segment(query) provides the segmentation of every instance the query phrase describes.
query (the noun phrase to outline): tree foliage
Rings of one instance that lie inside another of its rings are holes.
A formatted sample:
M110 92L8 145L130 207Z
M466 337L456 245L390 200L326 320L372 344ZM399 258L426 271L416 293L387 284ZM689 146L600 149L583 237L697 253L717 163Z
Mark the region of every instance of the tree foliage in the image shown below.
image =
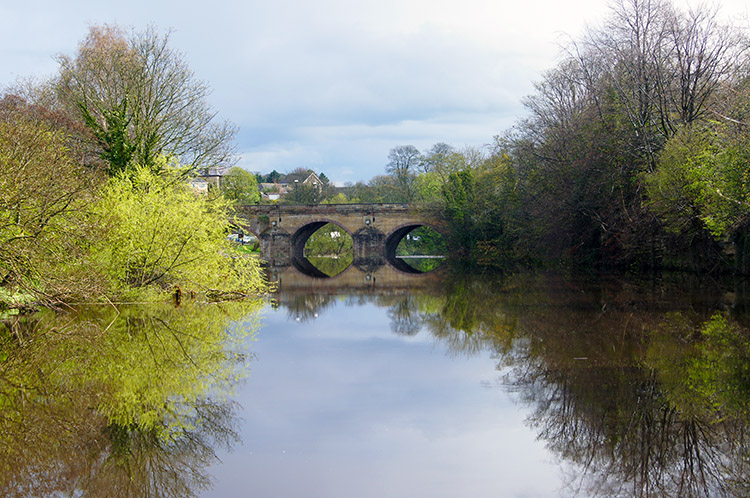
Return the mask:
M401 145L390 150L388 157L388 162L385 169L388 174L392 176L397 191L396 195L400 200L400 202L408 202L412 200L414 196L413 187L413 181L422 160L422 157L417 148L411 145Z
M750 48L748 33L719 23L716 10L703 6L683 12L667 0L625 0L612 3L609 17L566 46L559 64L547 71L524 102L530 115L495 140L488 148L458 150L442 141L421 154L413 145L392 148L385 175L349 189L350 196L366 202L418 202L443 211L450 225L452 253L476 264L504 267L509 260L554 264L562 261L594 268L644 269L664 267L695 270L726 268L734 252L740 271L750 271L750 193L747 189L750 132L747 52Z
M729 121L716 116L732 114L736 99L726 98L742 86L742 52L748 48L746 35L719 23L715 11L702 7L684 13L666 1L626 0L612 5L611 13L604 23L569 45L563 60L536 85L536 92L525 101L531 114L501 141L518 180L519 218L530 232L519 240L526 254L546 261L561 259L601 267L660 267L665 265L691 269L712 268L724 257L714 237L732 237L727 227L741 227L741 193L737 190L740 162L735 159L736 130L727 133Z
M229 199L235 201L241 204L257 204L260 199L260 195L257 182L255 175L239 167L233 167L221 177L221 192Z
M120 292L151 287L170 289L176 285L184 289L205 292L212 296L228 294L251 295L265 290L257 258L234 254L225 235L229 232L230 212L227 202L221 198L212 198L194 194L183 182L175 181L180 172L162 158L161 175L155 176L148 167L135 168L133 175L121 175L111 179L97 205L97 212L110 228L106 236L99 241L95 249L96 257L110 279L112 287Z
M59 55L60 71L57 87L60 100L92 130L100 145L102 155L108 162L110 175L116 175L132 162L158 171L160 155L174 155L191 169L230 165L233 160L234 127L228 123L217 123L214 112L206 100L209 93L208 85L197 80L180 53L169 47L169 33L161 35L153 28L127 35L116 25L91 26L88 36L81 43L75 56Z
M158 35L152 28L126 36L118 27L92 27L74 58L60 56L60 76L50 85L17 88L17 93L33 100L29 101L16 95L3 95L0 101L0 305L17 307L33 303L148 297L177 289L203 292L211 298L250 296L266 289L257 259L235 254L226 239L232 213L227 200L201 197L188 189L183 179L197 168L226 165L232 158L232 126L215 123L215 115L206 102L207 86L195 80L180 54L168 47L169 36ZM238 195L252 197L252 189L246 189Z
M78 135L71 133L56 115L48 113L21 100L6 96L0 104L0 286L12 294L15 290L24 289L29 292L43 293L50 297L68 292L68 282L60 269L65 266L75 266L80 258L85 259L85 242L96 235L97 228L87 214L101 179L86 163L86 148L78 146ZM91 281L80 271L77 276L79 286L86 287Z

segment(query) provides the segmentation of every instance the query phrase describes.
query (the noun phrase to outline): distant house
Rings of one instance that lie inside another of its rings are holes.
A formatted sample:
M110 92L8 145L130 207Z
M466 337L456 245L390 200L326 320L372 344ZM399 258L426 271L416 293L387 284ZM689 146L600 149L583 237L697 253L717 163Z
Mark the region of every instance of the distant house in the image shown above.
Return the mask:
M192 189L198 193L204 194L208 192L210 188L217 188L221 186L221 179L224 171L216 167L210 167L198 170L198 174L189 180L188 182Z
M312 171L309 175L302 183L303 184L312 186L318 190L318 191L322 190L323 184L321 180L318 175L313 172Z
M198 176L198 177L203 179L209 184L215 187L221 187L221 179L224 173L224 171L216 167L210 167L202 170Z
M270 183L259 183L258 186L262 196L267 199L275 201L291 193L294 193L295 183L295 179L297 184L307 185L315 188L318 192L322 191L323 183L316 173L312 172L304 179L300 183L299 178L294 178L295 175L287 175L278 182Z
M200 177L194 177L196 178L191 178L188 182L191 188L197 193L202 194L207 194L209 187L209 183L204 178Z
M287 193L289 189L289 184L281 182L269 183L258 183L259 189L263 191L270 192L280 193L282 194Z

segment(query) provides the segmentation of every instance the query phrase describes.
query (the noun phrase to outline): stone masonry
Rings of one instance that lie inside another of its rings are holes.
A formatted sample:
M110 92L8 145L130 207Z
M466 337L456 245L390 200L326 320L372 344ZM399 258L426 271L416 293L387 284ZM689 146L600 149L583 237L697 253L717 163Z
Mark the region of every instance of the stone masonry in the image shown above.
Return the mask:
M270 205L242 206L238 208L238 224L248 231L256 235L260 241L261 256L272 267L296 266L305 264L303 253L305 243L316 230L329 222L338 225L353 237L354 265L365 271L372 271L388 262L397 269L408 272L413 270L395 257L395 251L399 242L409 231L420 226L428 226L439 231L445 231L445 222L441 218L408 204L323 204L317 205Z

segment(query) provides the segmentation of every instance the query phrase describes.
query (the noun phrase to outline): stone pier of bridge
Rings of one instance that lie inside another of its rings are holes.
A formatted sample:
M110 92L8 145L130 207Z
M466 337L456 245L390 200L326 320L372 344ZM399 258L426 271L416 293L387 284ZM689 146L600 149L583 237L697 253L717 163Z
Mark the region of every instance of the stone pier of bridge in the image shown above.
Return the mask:
M428 226L440 232L445 232L445 221L434 213L408 204L324 204L318 205L261 205L239 206L236 223L259 238L261 256L272 267L294 266L305 273L313 274L317 271L304 256L304 246L311 235L325 224L332 223L339 226L353 238L354 265L364 271L371 271L385 264L389 264L400 271L411 273L417 271L396 257L396 249L400 241L413 229L423 226Z

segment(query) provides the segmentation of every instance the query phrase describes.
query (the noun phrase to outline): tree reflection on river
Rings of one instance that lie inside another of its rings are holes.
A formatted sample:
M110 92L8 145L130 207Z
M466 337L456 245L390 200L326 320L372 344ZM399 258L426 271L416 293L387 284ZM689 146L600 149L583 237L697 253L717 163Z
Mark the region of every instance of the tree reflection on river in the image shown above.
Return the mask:
M142 497L187 497L209 484L205 468L214 461L214 448L236 442L234 405L226 393L241 378L246 361L245 344L252 333L259 302L220 306L161 306L84 309L58 314L48 312L21 319L13 317L0 321L0 495L10 497L83 496Z
M543 275L496 278L433 273L406 279L376 273L341 277L348 287L335 289L336 279L325 279L325 289L285 274L272 302L290 322L311 325L313 321L347 307L378 306L388 318L391 336L408 341L425 330L457 358L489 353L498 371L497 387L512 393L530 428L564 470L563 494L582 496L747 496L750 491L750 325L744 293L686 277L644 282L580 279ZM208 486L216 452L237 442L237 407L229 394L247 372L248 343L255 329L259 302L220 306L194 305L80 309L75 312L43 313L22 319L10 317L0 321L0 496L193 496ZM256 494L252 481L235 492ZM308 342L300 354L311 355ZM307 392L308 403L317 396Z
M747 496L750 491L750 447L747 434L750 420L750 333L744 298L686 277L669 282L589 282L545 276L520 276L501 279L452 277L439 286L399 293L368 291L346 296L347 304L370 301L388 309L392 332L410 336L425 328L455 354L472 354L489 349L503 373L501 384L528 408L527 423L566 468L565 494L583 496ZM281 289L278 301L299 321L320 315L333 305L338 297Z

